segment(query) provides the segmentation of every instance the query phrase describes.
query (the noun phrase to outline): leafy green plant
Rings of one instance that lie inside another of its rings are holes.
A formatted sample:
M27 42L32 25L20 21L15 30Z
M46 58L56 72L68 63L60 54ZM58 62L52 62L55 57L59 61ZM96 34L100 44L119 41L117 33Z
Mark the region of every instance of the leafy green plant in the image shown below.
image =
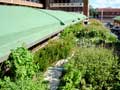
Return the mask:
M0 83L0 89L3 90L41 90L48 90L48 89L45 83L43 83L43 76L42 78L35 77L38 72L43 72L48 66L52 64L58 60L66 58L70 55L73 49L77 47L77 51L75 55L70 61L69 63L64 66L66 70L66 72L64 76L61 80L63 84L61 85L59 89L62 90L78 90L76 89L85 90L119 90L120 86L120 67L118 56L114 55L112 51L104 48L100 48L100 47L95 45L100 44L104 44L109 43L115 45L117 48L119 45L117 38L115 35L111 34L109 30L105 28L101 22L96 20L90 20L90 21L89 25L85 26L81 23L76 24L66 28L61 34L59 40L49 41L48 45L36 52L34 55L27 50L26 48L22 47L20 47L12 51L8 60L1 64L0 65L1 66L0 71L1 76Z
M109 30L108 31L105 27L101 26L89 25L80 30L77 36L78 38L82 38L85 37L83 38L93 39L94 41L93 40L94 43L98 42L98 40L101 41L101 40L105 42L106 43L113 42L117 42L117 37L115 35L111 34ZM97 41L96 39L97 38Z
M64 31L62 32L60 37L65 38L63 37L73 36L75 38L78 34L81 29L85 27L84 26L81 22L79 23L78 23L74 25L72 25L64 29ZM71 34L73 35L70 35Z
M36 63L34 62L32 53L31 53L24 47L20 47L18 48L14 50L13 49L9 57L9 60L8 60L1 64L1 69L2 73L1 71L0 86L0 90L37 90L41 89L42 90L46 90L48 89L48 85L45 83L43 83L43 78L42 76L44 75L39 75L39 77L37 76L38 70L36 66Z
M46 83L45 84L41 78L37 78L37 80L32 80L29 78L22 80L17 80L14 82L11 81L9 77L6 77L2 80L0 80L0 90L48 90L48 85Z
M116 36L109 31L111 30L109 30L105 27L103 25L100 21L94 19L90 19L89 22L90 22L89 25L85 26L81 23L76 24L72 26L68 27L62 32L61 37L65 37L72 33L74 36L74 38L81 40L83 38L85 38L89 40L94 44L110 43L113 43L118 41L117 38L117 36Z
M73 65L72 67L73 64L66 64L68 65L64 68L67 70L66 73L62 79L61 83L62 82L60 89L59 87L59 90L76 90L77 88L78 87L79 87L80 82L82 78L82 75L81 70L80 72L77 68L73 68Z
M35 63L38 65L38 69L42 71L44 71L48 66L49 65L50 65L58 60L62 59L67 58L67 57L70 53L70 52L74 46L74 42L73 44L74 41L69 37L70 38L65 38L64 36L64 39L61 39L53 41L49 41L49 44L35 53L34 56Z
M119 76L119 74L115 75L114 70L120 70L117 68L118 62L118 57L115 55L113 55L113 52L104 48L94 48L96 47L85 48L81 47L83 48L79 48L78 52L76 52L75 56L71 59L69 63L65 65L65 67L67 71L62 80L63 83L66 83L62 86L60 87L65 88L67 87L72 88L72 86L81 90L87 90L85 89L96 90L108 90L110 87L114 89L113 83L119 82L120 81L116 79L118 78L113 78ZM65 90L71 90L69 89L62 89ZM76 78L74 76L75 74ZM77 82L76 84L74 83ZM77 77L78 76L80 77ZM115 81L116 80L118 81Z
M20 47L18 48L14 50L13 49L10 55L8 60L4 62L4 66L8 68L10 71L10 73L14 79L21 79L30 78L28 77L32 78L35 73L35 68L36 66L34 64L33 56L27 49L23 47Z
M90 23L88 24L98 26L103 26L102 22L99 20L94 19L90 19L89 21Z

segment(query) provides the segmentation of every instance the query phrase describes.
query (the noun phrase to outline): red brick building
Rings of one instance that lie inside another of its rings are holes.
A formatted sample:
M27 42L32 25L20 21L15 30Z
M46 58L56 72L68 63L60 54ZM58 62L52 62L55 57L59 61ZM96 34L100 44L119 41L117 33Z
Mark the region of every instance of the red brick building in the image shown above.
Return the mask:
M98 13L98 17L101 18L114 18L115 16L119 16L120 14L120 8L97 8Z
M89 4L88 0L49 0L48 3L47 7L48 9L57 10L61 10L71 12L75 12L82 13L87 16L89 16Z
M9 4L20 5L34 7L48 9L57 10L61 10L65 11L74 12L82 13L87 16L89 16L89 2L88 1L90 0L0 0L0 3L3 4Z

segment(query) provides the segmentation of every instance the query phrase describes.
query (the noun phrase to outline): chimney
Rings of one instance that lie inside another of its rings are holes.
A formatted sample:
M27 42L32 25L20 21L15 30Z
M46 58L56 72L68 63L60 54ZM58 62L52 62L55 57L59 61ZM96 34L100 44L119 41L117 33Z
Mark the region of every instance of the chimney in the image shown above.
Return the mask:
M89 0L83 0L83 14L89 17Z
M49 9L49 0L41 0L42 5L43 3L43 8L45 9Z

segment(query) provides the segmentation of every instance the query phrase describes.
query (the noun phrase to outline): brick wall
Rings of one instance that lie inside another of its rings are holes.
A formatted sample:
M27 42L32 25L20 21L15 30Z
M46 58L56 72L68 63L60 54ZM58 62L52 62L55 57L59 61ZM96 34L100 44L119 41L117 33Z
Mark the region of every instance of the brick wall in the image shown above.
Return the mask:
M83 0L83 5L84 3L83 7L83 11L84 15L89 16L89 1L87 0Z
M80 12L78 13L83 12L84 15L89 16L89 4L88 0L84 0L82 1L83 0L79 0L76 2L71 2L71 0L47 0L47 3L49 1L48 5L49 4L48 6L47 4L48 8L49 9L56 10L60 10L72 12Z
M21 5L26 6L37 7L42 8L44 6L42 4L28 1L24 0L0 0L0 3L3 4L10 4Z

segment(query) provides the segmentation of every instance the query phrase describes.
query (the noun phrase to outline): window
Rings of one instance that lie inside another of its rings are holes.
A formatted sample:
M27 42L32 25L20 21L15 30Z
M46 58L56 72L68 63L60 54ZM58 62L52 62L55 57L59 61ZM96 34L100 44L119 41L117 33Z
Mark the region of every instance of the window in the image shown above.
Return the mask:
M84 1L82 0L70 0L71 3L82 3Z
M54 0L50 0L50 3L54 3Z
M40 2L40 0L24 0L27 1L36 2Z

